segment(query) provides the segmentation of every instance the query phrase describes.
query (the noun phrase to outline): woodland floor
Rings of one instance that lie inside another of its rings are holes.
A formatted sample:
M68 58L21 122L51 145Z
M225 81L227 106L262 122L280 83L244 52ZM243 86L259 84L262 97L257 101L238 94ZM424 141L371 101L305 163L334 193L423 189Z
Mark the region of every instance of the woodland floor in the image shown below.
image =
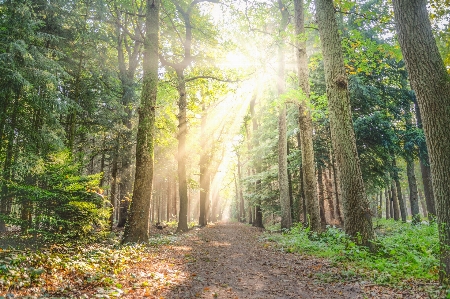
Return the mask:
M114 297L129 298L305 298L429 298L426 294L421 292L413 283L408 290L376 285L354 277L347 281L341 274L344 269L331 266L328 260L281 252L273 243L265 242L261 237L262 231L244 224L234 223L221 223L201 228L196 228L178 237L172 244L150 247L138 262L131 263L127 269L115 275L114 285L120 286L120 292L115 296L107 295L107 288L82 285L76 277L67 277L75 283L63 293L53 292L48 289L45 293L40 293L39 288L35 288L34 298L110 298ZM8 292L16 298L23 298L27 295L33 297L33 288ZM0 291L0 297L7 294Z

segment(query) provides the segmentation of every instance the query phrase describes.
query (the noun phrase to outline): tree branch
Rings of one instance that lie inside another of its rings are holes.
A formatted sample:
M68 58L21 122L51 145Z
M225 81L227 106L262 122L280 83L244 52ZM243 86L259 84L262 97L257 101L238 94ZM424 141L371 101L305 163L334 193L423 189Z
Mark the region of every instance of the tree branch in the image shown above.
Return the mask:
M241 81L243 80L236 80L224 79L212 76L204 75L202 76L196 76L189 78L185 79L185 82L188 82L193 81L199 79L210 79L222 82L233 83L243 82Z

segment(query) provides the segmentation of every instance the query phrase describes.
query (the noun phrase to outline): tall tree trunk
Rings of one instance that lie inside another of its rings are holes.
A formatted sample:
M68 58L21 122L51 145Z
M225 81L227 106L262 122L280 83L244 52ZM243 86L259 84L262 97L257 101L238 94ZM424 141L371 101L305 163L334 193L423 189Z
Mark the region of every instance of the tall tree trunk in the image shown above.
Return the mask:
M311 114L307 104L310 94L308 63L306 48L306 41L304 23L305 23L304 10L304 0L294 0L295 12L295 33L300 38L296 40L297 71L299 80L299 86L305 98L300 101L299 108L299 121L303 176L304 184L304 192L307 214L308 224L313 231L321 231L321 219L317 191L317 181L315 173L314 153L312 132L313 128Z
M400 212L398 198L396 185L394 180L391 180L391 189L393 206L394 220L398 221L400 218Z
M288 176L287 167L287 134L286 111L286 104L283 102L279 108L278 125L278 175L279 191L281 211L281 229L288 229L292 227L291 208L289 194ZM289 19L289 15L287 10L281 0L278 1L279 10L282 16L279 31L280 36L278 39L278 67L277 86L278 98L285 92L285 42L283 37L281 36L286 29Z
M10 213L10 208L12 203L12 199L9 194L7 185L11 177L11 168L13 164L14 151L14 147L15 131L17 124L17 119L19 107L20 96L18 94L15 100L14 99L13 109L10 122L10 129L7 136L8 141L7 143L5 157L2 174L1 190L0 199L0 215L4 217L8 216ZM6 232L6 224L3 218L0 216L0 232Z
M421 171L426 203L427 207L428 215L430 220L433 221L436 214L435 202L432 183L431 175L431 171L429 157L427 148L426 144L419 144L418 150L419 154L420 167ZM423 129L421 113L416 98L414 101L416 118L417 126L419 129Z
M381 219L382 217L382 212L383 200L382 196L383 192L381 190L379 193L379 201L378 214L378 218Z
M324 172L324 179L326 188L327 200L330 213L330 217L333 222L335 219L334 205L333 194L333 188L331 180L331 165L328 165L328 167Z
M415 175L414 156L414 149L408 148L407 149L405 145L405 159L407 166L407 173L409 190L410 198L409 196L411 206L412 218L413 223L419 223L420 221L419 201L418 194L417 183ZM410 131L414 130L412 122L412 115L410 109L409 103L405 110L405 118L406 130Z
M206 141L208 137L206 134L206 130L207 112L204 104L202 104L201 131L200 141L201 145L200 162L200 205L199 226L207 226L206 208L207 194L208 194L209 184L208 164L208 153L209 149L206 145Z
M158 81L159 18L160 0L146 0L146 32L144 40L143 83L143 87L139 112L139 121L137 137L136 156L136 171L133 195L127 222L124 233L122 243L133 242L147 242L149 238L149 226L150 200L152 196L152 187L154 164L153 154L154 150L154 143L156 108L157 89Z
M388 189L386 186L385 191L385 201L386 207L385 205L386 213L386 219L390 219L391 218L390 207L391 207L389 195Z
M186 169L186 147L187 125L187 110L186 87L183 71L177 71L179 100L178 103L179 108L178 121L179 123L178 128L178 153L177 157L178 167L179 193L179 200L180 204L179 213L179 218L177 230L179 232L184 232L188 230L188 203Z
M411 207L412 219L413 223L418 223L420 222L420 218L419 203L417 185L416 181L415 172L414 162L411 156L408 155L406 158L407 168L407 172L409 191L409 199Z
M261 205L261 200L259 199L258 198L255 204L255 214L253 218L253 223L251 224L255 227L264 228L263 221ZM250 103L250 112L252 120L252 124L253 132L256 132L258 129L258 125L255 113L255 112L256 93L252 98L251 102ZM258 179L255 184L255 192L260 192L261 188L261 181L262 180ZM256 173L260 173L261 171L261 166L258 161L256 164L256 170L255 168ZM255 138L255 143L258 142ZM259 144L255 144L256 147Z
M333 148L335 152L338 171L341 184L342 197L344 206L345 232L356 240L360 244L371 246L370 241L373 237L372 219L362 177L353 128L348 89L348 82L344 64L341 42L335 17L335 8L332 0L315 0L316 13L321 41L323 56L329 111L330 126Z
M298 207L299 221L306 225L307 221L307 215L304 191L303 169L301 162L299 165L299 178L298 187L299 185L298 195L299 199L298 200L299 204ZM297 140L298 148L301 152L301 141L300 132L298 132L297 135Z
M447 285L450 281L450 224L450 177L449 173L450 167L450 108L450 79L440 54L434 38L426 7L427 0L394 0L393 2L398 38L409 75L412 87L416 94L423 120L423 124L430 160L433 188L435 199L439 233L441 255L440 282Z
M297 213L295 212L297 206L294 201L293 193L292 178L292 174L289 167L289 161L287 161L288 163L287 173L288 183L289 197L291 216L292 222L298 222L298 220L296 218ZM290 153L289 141L287 144L287 157L289 157Z
M332 150L330 150L331 169L333 174L333 181L332 179L335 198L335 204L337 219L339 222L339 224L344 224L344 221L343 216L341 212L341 204L340 199L341 201L340 182L339 177L337 172L336 163L334 156L334 154Z
M237 157L238 159L237 163L238 171L238 179L239 185L238 183L239 189L239 221L244 223L246 222L245 215L245 211L243 194L242 177L241 168L241 164L240 155L241 154L237 153Z
M322 167L319 166L317 169L317 178L318 176L317 184L319 192L318 197L319 201L320 213L320 220L322 229L326 228L326 217L325 212L324 197L323 178Z
M167 222L170 221L170 217L171 207L172 199L171 201L172 196L171 191L172 193L171 183L171 179L169 175L167 178L166 204L166 220Z
M394 218L395 221L394 214L394 199L393 199L391 186L388 181L387 183L387 187L389 200L390 206L389 205L390 218Z
M113 229L114 221L114 212L116 208L117 204L117 183L118 161L117 152L116 150L113 154L112 164L111 175L111 184L110 201L112 212L110 216L109 221L110 229L112 230ZM124 221L124 225L126 219L123 219L119 218L119 224L121 220ZM122 216L122 215L119 210L119 217ZM122 206L119 202L119 207L121 208Z
M401 217L403 222L406 222L407 216L407 212L405 206L405 204L403 198L401 187L399 176L396 161L395 157L392 161L392 169L393 167L392 176L393 181L394 179L397 197L397 200L399 204L400 211Z
M426 201L424 200L422 191L419 188L418 192L419 190L419 199L421 206L423 214L423 217L427 218L428 217L428 213L426 205Z
M142 49L142 45L138 37L140 34L141 24L135 25L133 34L136 38L132 41L132 45L128 44L126 40L128 37L127 33L123 32L121 20L118 20L116 29L119 72L122 88L122 106L125 112L121 120L125 128L121 133L121 137L118 139L119 145L118 149L120 153L119 156L121 161L119 187L121 192L119 201L120 205L119 209L120 213L118 227L123 227L126 222L127 214L133 186L133 163L135 150L132 133L133 131L133 104L136 97L135 76L136 70L139 65L139 59ZM120 19L122 12L116 10L116 14ZM128 58L128 66L125 59ZM137 12L142 14L142 11ZM125 56L125 49L127 53Z

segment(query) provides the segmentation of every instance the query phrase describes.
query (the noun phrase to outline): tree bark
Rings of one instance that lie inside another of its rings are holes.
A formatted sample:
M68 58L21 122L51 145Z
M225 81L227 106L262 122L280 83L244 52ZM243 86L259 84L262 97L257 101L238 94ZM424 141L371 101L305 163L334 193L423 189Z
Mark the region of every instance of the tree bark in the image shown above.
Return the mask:
M333 196L333 188L331 180L331 165L328 165L328 168L325 170L324 175L326 190L328 206L330 211L330 217L333 222L335 219L334 203Z
M308 224L312 231L321 231L321 219L317 192L317 179L315 173L314 153L313 144L313 137L312 135L313 127L310 109L307 106L307 102L309 102L310 90L308 64L306 49L306 41L304 23L304 0L294 0L295 14L295 23L296 35L300 37L296 41L297 70L299 81L299 86L304 95L299 104L299 122L302 163L304 186L304 192L307 214Z
M405 147L405 159L407 166L407 175L408 179L409 193L410 197L409 198L411 206L412 218L413 223L419 223L420 221L419 201L418 194L417 183L415 175L414 157L414 153L413 149ZM407 131L413 131L412 116L409 103L405 110L405 122Z
M382 213L383 199L382 197L383 193L381 190L379 193L379 201L378 214L378 218L381 219L382 217Z
M255 216L254 214L252 225L255 227L264 228L263 222L263 218L260 199L258 199L255 204ZM254 95L250 102L250 113L252 120L252 127L254 133L258 130L258 125L255 113L255 109L256 95ZM261 180L258 179L255 184L255 192L259 192L261 189ZM257 162L255 168L256 173L260 173L261 169L260 162ZM259 141L255 140L255 144ZM257 146L257 144L254 145Z
M389 189L385 188L385 207L386 219L390 219L391 218L390 207L390 202L388 190Z
M239 194L238 192L239 198L239 221L244 223L246 222L245 215L245 211L243 193L242 179L241 162L240 155L238 152L237 156L238 160L237 164L238 170L238 178Z
M112 212L109 221L110 229L112 230L113 229L114 221L114 213L117 203L117 179L118 165L117 149L113 155L112 163L111 176L111 184L110 201L112 209ZM121 207L123 205L119 204L120 208ZM119 223L121 219L119 217ZM129 204L129 202L126 203Z
M387 188L388 191L389 203L390 204L389 206L390 218L394 218L394 206L391 186L390 185L388 181L386 189Z
M400 218L400 213L399 204L396 185L394 180L391 180L391 189L393 208L394 220L398 221Z
M400 209L401 219L402 217L402 222L406 222L407 217L407 213L405 205L403 198L401 187L396 163L396 159L393 159L393 179L395 183L396 192L399 205Z
M143 83L143 87L139 112L139 121L137 137L136 156L136 171L133 195L127 222L124 233L122 243L135 242L147 242L149 238L149 224L150 202L152 194L152 187L154 164L153 154L154 148L154 142L157 92L158 78L159 34L159 20L160 0L146 0L146 32L144 40Z
M289 194L289 189L287 167L287 134L286 111L286 105L283 101L279 106L278 127L278 177L281 212L281 229L288 229L292 227L291 208ZM278 67L277 86L278 98L285 92L285 42L283 37L278 37ZM289 16L288 12L281 0L278 1L279 10L282 16L279 31L280 35L284 33L288 24Z
M450 224L450 177L449 173L450 165L450 121L450 113L450 79L434 39L426 7L427 0L394 0L393 5L399 42L410 78L412 87L416 94L419 107L422 114L424 131L429 152L434 195L435 199L441 252L440 282L447 285L450 281Z
M335 198L335 204L337 219L339 222L339 224L344 224L344 220L341 211L341 204L340 199L341 201L340 182L339 177L337 171L336 164L333 151L331 150L330 149L331 168L333 175L333 181L332 179Z
M318 176L317 184L319 192L318 197L319 201L320 213L320 219L321 227L323 230L326 226L326 217L325 212L324 197L323 178L322 171L322 167L319 166L317 169L317 178Z
M179 209L179 218L177 230L179 232L184 232L188 230L188 203L186 169L186 147L187 125L187 110L186 87L183 71L177 71L179 100L178 103L179 110L178 119L178 133L177 137L178 141L178 153L177 157L179 186L179 200L180 204Z
M429 220L433 221L436 215L436 211L435 202L432 183L431 175L431 171L429 157L427 148L426 144L419 144L418 150L419 154L420 167L421 171L426 203L427 207L428 215ZM419 106L418 105L417 100L415 100L414 103L416 117L417 127L423 131L422 119Z
M1 182L0 207L0 216L7 217L10 213L12 203L12 199L9 194L8 187L9 180L11 179L12 175L11 169L13 164L14 150L14 145L15 131L17 123L17 119L19 107L20 96L17 93L17 98L14 100L13 109L10 122L10 129L8 133L8 141L6 146L6 150L2 174L3 181ZM0 232L6 232L6 224L4 219L0 217Z
M208 161L208 153L209 149L206 145L206 141L208 137L206 134L206 129L207 113L204 103L202 106L201 129L200 127L201 132L200 141L201 145L200 162L200 205L199 226L207 226L206 208L206 204L209 186Z
M362 177L353 128L349 96L347 75L345 70L340 36L335 16L335 8L332 0L315 0L316 13L321 41L323 56L328 102L331 137L341 184L342 197L344 206L344 226L345 232L360 244L372 247L370 241L373 237L372 219Z

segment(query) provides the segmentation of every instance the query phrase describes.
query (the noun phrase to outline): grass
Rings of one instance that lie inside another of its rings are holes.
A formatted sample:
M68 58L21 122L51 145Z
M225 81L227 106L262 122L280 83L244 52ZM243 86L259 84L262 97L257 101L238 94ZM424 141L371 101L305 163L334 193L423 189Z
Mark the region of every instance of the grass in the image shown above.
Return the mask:
M439 263L438 256L439 248L437 226L424 224L413 225L392 220L377 220L375 225L377 252L370 252L367 248L357 245L349 239L342 230L338 228L328 227L326 231L320 234L313 233L299 225L289 231L282 234L265 234L264 238L269 241L274 241L282 250L286 251L327 258L336 264L344 267L350 276L357 274L379 284L397 285L412 279L421 280L425 282L435 282L438 278L438 269Z

